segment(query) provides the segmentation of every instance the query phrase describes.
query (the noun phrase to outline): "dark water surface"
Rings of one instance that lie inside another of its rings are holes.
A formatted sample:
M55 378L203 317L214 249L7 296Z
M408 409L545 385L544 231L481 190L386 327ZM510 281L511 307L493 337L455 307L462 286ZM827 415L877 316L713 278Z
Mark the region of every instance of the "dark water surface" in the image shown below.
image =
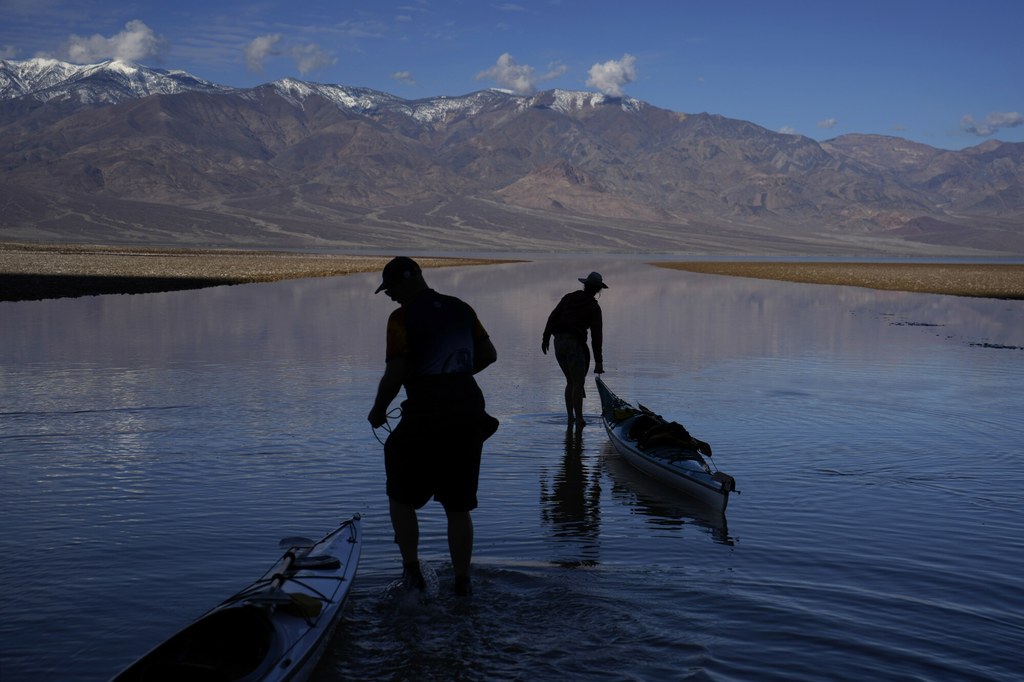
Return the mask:
M683 679L718 680L1020 680L1024 619L1024 303L737 279L656 269L634 258L603 258L428 271L428 282L473 304L495 341L500 361L479 376L491 411L503 424L486 446L477 523L475 594L469 601L452 598L442 510L433 502L421 517L421 551L440 583L436 597L411 600L386 589L400 572L384 496L382 450L365 420L383 365L384 322L393 304L373 293L377 275L216 288L197 291L0 304L0 579L0 679L23 680L101 680L263 572L277 557L280 536L321 534L356 511L364 518L365 547L352 599L315 680ZM601 299L606 321L606 383L621 396L676 420L713 445L719 466L739 482L724 519L632 471L613 451L598 423L597 390L587 392L591 423L578 438L565 432L560 373L539 348L545 316L558 299L594 268L611 284Z

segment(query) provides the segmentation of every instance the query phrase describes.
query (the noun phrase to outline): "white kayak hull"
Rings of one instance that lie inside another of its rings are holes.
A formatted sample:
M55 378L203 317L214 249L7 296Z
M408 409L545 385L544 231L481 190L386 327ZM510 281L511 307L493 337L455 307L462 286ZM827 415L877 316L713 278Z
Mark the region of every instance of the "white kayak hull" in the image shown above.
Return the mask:
M614 394L598 376L596 380L602 403L602 420L609 438L616 451L632 466L647 475L691 497L714 510L724 512L728 504L730 492L735 488L732 478L713 469L709 464L705 453L701 453L698 444L706 447L705 443L695 440L693 444L670 443L645 445L634 435L640 420L667 426L664 419L641 406L634 407Z
M357 514L316 542L295 538L288 539L295 543L267 573L248 587L223 602L146 654L114 678L114 682L138 682L172 680L227 680L249 682L301 681L308 679L331 639L354 580L362 546L360 518Z

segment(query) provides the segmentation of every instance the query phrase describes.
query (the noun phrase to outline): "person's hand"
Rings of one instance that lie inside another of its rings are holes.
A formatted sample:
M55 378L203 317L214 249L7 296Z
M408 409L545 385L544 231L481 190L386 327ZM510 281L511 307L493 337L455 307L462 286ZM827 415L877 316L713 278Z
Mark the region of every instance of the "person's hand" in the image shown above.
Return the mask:
M549 341L545 338L542 342L541 347L542 353L546 355L548 351L549 347Z
M597 374L602 374L604 373L603 364L604 363L598 362L596 363L595 364L594 373Z
M376 429L384 425L387 421L387 415L386 410L382 408L378 408L375 406L370 412L368 416L368 420L372 428Z

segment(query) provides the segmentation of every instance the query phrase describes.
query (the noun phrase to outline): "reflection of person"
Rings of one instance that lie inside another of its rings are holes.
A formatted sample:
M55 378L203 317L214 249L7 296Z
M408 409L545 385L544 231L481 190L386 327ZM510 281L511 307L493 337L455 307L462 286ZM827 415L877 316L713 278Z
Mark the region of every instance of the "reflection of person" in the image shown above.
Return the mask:
M577 550L579 555L558 561L559 565L575 567L586 566L596 566L600 557L600 518L601 474L600 467L595 464L589 467L583 462L583 433L570 427L565 430L564 456L560 466L555 470L546 467L542 470L540 495L542 520L551 526L552 538L562 551Z
M497 429L497 420L484 413L485 401L473 375L497 360L496 351L472 307L457 298L440 294L427 286L417 262L405 257L396 257L385 266L380 290L402 306L391 313L387 323L386 366L368 419L373 429L386 424L388 407L404 385L406 393L400 422L385 441L386 486L395 538L402 555L406 584L425 589L418 558L418 510L433 497L445 508L449 549L455 575L455 591L459 594L470 594L470 568L473 544L473 528L470 512L477 507L477 492L482 444Z
M595 363L594 372L598 374L603 373L603 344L602 313L595 296L607 286L598 272L592 272L585 278L578 278L584 284L583 289L566 294L551 312L544 329L541 349L544 354L548 352L550 339L554 337L555 357L566 379L565 402L569 425L581 428L585 425L582 409L585 394L584 383L590 364L590 353L587 347L587 331L590 330Z

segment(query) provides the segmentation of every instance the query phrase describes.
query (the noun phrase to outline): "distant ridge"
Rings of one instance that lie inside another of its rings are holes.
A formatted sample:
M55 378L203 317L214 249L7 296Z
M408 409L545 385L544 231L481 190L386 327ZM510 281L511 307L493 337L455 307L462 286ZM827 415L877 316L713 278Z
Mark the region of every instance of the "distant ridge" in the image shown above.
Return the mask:
M114 60L88 65L75 65L51 59L38 58L24 61L0 60L0 100L24 97L44 102L56 99L73 99L85 104L108 104L158 94L173 94L190 91L225 92L233 89L200 79L183 71L168 71L150 68L122 61Z
M524 96L496 89L411 100L371 89L284 79L252 88L229 88L185 73L114 61L82 66L52 60L0 61L0 240L395 249L790 254L1024 255L1024 144L990 141L962 151L947 151L889 136L845 135L822 143L714 114L671 112L632 98L615 98L591 92L552 90Z

